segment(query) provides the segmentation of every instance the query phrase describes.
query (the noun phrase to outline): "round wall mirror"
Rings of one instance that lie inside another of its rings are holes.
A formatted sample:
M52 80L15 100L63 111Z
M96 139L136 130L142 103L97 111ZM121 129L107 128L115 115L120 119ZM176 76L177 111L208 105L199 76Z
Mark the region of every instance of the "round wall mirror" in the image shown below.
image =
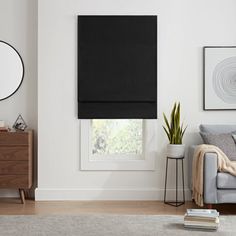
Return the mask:
M14 47L7 43L3 41L0 41L0 100L3 100L11 96L17 91L21 84L23 80L24 74L24 67L22 59L20 55Z

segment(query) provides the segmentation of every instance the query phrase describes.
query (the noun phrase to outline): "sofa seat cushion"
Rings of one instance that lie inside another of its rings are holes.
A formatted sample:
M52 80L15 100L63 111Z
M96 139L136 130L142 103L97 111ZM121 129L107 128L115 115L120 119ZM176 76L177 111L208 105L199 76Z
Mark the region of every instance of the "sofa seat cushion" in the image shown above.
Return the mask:
M222 189L236 189L236 176L234 176L228 173L220 172L217 175L217 188Z

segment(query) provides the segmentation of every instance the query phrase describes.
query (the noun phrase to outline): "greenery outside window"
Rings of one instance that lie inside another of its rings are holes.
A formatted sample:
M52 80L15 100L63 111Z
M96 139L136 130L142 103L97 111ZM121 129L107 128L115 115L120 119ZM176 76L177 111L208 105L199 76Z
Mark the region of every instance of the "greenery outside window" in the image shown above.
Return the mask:
M111 155L124 154L131 155L129 154L138 155L142 155L143 141L143 120L137 119L93 119L92 122L92 154L97 156L106 155Z

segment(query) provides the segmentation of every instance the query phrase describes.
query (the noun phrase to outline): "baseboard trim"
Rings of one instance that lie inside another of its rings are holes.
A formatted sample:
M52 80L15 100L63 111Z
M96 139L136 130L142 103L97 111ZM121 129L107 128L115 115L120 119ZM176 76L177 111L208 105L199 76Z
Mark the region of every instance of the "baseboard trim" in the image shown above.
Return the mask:
M153 188L145 189L67 189L37 188L35 191L35 201L54 201L59 200L57 201L70 200L163 200L164 193L164 189L157 189ZM167 200L171 200L175 199L175 193L176 195L175 189L167 189ZM185 196L186 200L191 200L191 197L189 189L185 189ZM180 189L178 192L179 201L182 199L182 190Z

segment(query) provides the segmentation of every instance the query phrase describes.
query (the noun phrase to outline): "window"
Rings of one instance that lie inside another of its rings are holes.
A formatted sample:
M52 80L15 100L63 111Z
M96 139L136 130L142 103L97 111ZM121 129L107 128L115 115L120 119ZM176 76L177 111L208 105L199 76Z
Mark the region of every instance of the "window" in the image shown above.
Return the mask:
M153 128L154 120L130 119L94 119L92 120L81 120L81 169L84 170L154 170L155 142L155 133Z
M143 141L143 120L124 119L120 120L121 119L96 119L92 121L92 154L97 156L106 155L119 155L117 154L127 155L131 154L136 155L142 155Z

